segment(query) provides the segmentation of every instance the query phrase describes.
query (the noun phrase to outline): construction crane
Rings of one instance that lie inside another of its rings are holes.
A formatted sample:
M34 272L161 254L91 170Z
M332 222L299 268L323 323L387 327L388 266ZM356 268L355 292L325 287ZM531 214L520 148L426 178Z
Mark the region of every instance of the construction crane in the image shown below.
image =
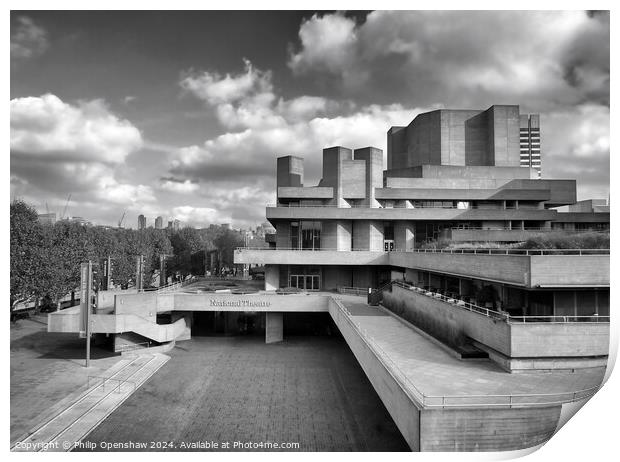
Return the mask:
M67 199L63 212L61 216L61 219L64 219L66 214L67 210L71 197L72 194L70 193L67 198Z
M121 228L122 226L123 221L125 217L127 209L126 211L125 209L121 217L118 222L118 228Z
M46 213L48 214L50 213L49 210L48 204L49 203L45 202Z

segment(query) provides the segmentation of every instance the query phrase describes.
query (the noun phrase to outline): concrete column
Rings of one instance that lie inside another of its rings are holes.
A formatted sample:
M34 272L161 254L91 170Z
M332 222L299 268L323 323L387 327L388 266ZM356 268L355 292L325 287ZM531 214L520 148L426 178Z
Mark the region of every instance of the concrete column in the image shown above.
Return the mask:
M394 221L394 232L395 250L408 252L414 250L414 228L412 222L398 221Z
M369 250L374 251L384 251L384 230L382 221L371 221L369 231Z
M275 343L283 341L283 312L265 312L265 340L267 344L271 343Z
M175 339L178 341L187 340L191 340L191 331L193 320L193 312L171 312L171 323L177 322L176 321L181 318L184 318L186 323L186 327L184 331L180 336Z
M265 265L265 290L271 291L279 289L279 277L280 269L279 265Z

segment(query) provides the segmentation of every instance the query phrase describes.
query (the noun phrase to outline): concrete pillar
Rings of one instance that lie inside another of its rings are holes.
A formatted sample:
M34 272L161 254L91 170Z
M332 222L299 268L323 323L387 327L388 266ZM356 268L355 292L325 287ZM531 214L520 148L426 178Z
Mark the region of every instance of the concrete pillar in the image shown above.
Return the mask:
M334 192L334 198L328 202L331 205L337 205L340 207L346 207L347 203L342 196L342 167L343 161L353 160L353 152L351 149L339 146L323 149L323 160L322 179L321 186L328 186L333 188Z
M184 318L186 323L186 327L184 331L180 336L176 338L177 341L186 340L191 340L191 329L193 321L193 312L171 312L171 323L177 322L176 321L181 318Z
M265 340L267 344L271 343L275 343L283 341L283 312L265 312Z
M371 221L369 229L369 251L384 251L384 229L382 221Z
M336 230L337 228L337 250L342 251L351 251L351 242L352 224L352 220L338 220Z
M394 221L394 240L395 250L400 251L412 251L414 248L414 228L413 223L409 222L401 221Z
M265 290L270 291L277 290L279 287L279 277L280 269L279 265L265 265Z
M364 148L354 150L354 158L357 160L364 160L366 164L366 175L365 184L366 192L364 201L362 203L371 207L379 207L379 203L375 199L375 188L383 188L383 154L382 150L372 147L366 147Z

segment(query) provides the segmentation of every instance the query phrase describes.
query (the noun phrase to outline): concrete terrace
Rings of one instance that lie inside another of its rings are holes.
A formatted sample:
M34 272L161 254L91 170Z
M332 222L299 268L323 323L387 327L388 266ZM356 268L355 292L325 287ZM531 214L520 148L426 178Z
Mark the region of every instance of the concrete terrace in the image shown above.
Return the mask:
M606 369L601 367L568 371L507 373L490 360L460 360L423 334L410 327L387 311L367 305L360 297L348 296L336 296L350 313L350 318L364 336L370 337L372 343L379 347L374 352L406 377L405 384L415 396L416 391L424 394L427 405L476 405L502 405L510 403L506 395L513 395L512 405L531 403L543 403L568 400L573 392L600 386ZM518 397L526 394L534 394L539 396Z

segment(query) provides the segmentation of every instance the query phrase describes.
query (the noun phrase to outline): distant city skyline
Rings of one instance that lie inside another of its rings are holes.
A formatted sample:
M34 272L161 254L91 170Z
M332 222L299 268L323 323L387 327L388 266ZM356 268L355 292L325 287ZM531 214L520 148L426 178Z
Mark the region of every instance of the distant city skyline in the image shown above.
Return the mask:
M419 113L438 108L468 109L499 104L518 104L523 114L540 114L543 178L576 178L579 199L609 198L609 14L583 11L397 11L318 13L303 11L249 12L193 11L11 11L11 197L23 198L44 214L47 207L60 215L71 193L68 213L98 224L116 226L124 213L124 227L136 227L138 215L174 219L197 228L223 222L242 229L264 222L265 204L274 202L276 157L290 155L305 157L306 185L320 181L321 149L335 145L386 148L386 132L390 126L406 124Z

